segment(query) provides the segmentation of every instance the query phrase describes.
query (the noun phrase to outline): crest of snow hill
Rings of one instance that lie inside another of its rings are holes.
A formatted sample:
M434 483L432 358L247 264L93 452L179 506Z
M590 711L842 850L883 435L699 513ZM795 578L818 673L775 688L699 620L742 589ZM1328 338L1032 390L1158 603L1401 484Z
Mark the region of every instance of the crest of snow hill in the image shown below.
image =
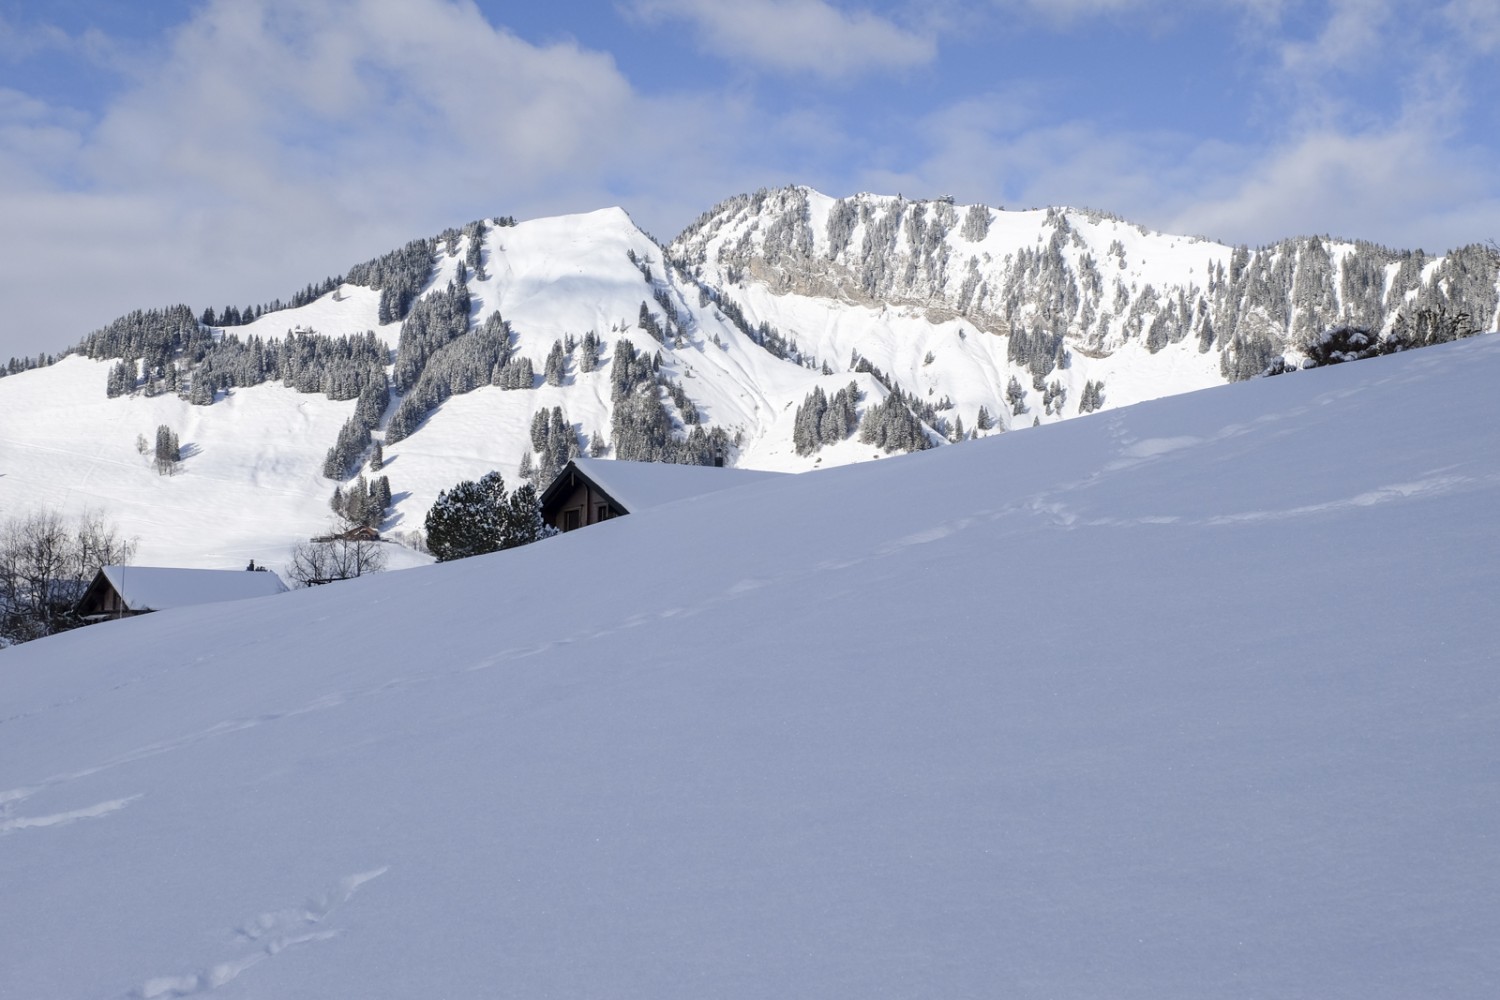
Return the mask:
M1250 377L1455 339L1496 325L1499 268L1494 250L1476 244L1439 257L1322 237L1296 238L1255 250L1148 231L1105 213L1054 208L1022 211L866 194L836 200L802 186L731 198L706 213L668 245L658 245L618 210L526 222L482 219L409 244L305 288L286 303L196 311L186 306L136 311L93 333L68 353L108 366L103 389L110 398L177 397L200 429L227 398L271 382L338 403L342 424L304 457L305 518L325 517L329 491L374 526L417 525L440 489L493 469L543 485L575 455L795 471L922 449ZM75 368L43 359L12 359L6 371ZM382 478L397 455L405 466Z

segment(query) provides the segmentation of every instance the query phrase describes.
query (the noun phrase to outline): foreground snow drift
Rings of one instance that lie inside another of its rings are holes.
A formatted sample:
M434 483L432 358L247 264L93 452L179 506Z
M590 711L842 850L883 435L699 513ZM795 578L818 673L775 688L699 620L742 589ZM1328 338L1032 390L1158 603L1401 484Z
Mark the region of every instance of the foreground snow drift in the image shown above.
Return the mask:
M1489 997L1500 978L1499 695L1491 599L1500 580L1500 438L1492 415L1500 337L1199 393L960 447L762 483L657 508L516 551L325 588L102 625L0 653L0 996L518 997Z

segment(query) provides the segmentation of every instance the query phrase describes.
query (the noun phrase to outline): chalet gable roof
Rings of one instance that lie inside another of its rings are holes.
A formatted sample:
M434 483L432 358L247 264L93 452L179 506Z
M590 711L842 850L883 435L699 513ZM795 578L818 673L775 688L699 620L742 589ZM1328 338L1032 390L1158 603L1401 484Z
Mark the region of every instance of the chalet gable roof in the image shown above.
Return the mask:
M212 570L168 567L106 566L100 570L84 599L104 585L112 587L130 612L160 611L178 607L254 598L285 592L288 588L275 573L238 570Z
M540 499L544 511L553 502L560 499L577 484L575 476L581 475L626 512L634 512L783 475L779 473L721 467L577 458L571 461L543 492Z

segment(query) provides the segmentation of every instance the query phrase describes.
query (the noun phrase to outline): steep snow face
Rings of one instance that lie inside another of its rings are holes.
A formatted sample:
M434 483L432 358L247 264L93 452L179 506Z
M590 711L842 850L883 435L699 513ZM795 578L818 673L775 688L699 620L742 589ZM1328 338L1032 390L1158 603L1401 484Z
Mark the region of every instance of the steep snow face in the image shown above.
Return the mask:
M1500 684L1488 597L1500 583L1500 536L1486 529L1500 503L1500 445L1488 393L1500 373L1500 338L1486 339L1164 400L1022 434L804 476L776 478L638 514L510 552L249 602L182 610L88 628L0 653L0 991L18 997L252 995L288 998L454 996L784 997L788 996L1487 997L1499 977L1500 857L1497 851Z

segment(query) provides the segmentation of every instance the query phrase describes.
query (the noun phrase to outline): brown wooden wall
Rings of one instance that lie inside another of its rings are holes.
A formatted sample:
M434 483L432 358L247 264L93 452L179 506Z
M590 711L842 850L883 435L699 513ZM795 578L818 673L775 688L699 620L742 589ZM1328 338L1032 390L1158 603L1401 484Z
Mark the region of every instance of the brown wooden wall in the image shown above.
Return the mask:
M549 522L560 531L591 525L625 513L607 495L597 489L580 475L575 488L554 501L555 513ZM570 514L576 520L570 521Z

